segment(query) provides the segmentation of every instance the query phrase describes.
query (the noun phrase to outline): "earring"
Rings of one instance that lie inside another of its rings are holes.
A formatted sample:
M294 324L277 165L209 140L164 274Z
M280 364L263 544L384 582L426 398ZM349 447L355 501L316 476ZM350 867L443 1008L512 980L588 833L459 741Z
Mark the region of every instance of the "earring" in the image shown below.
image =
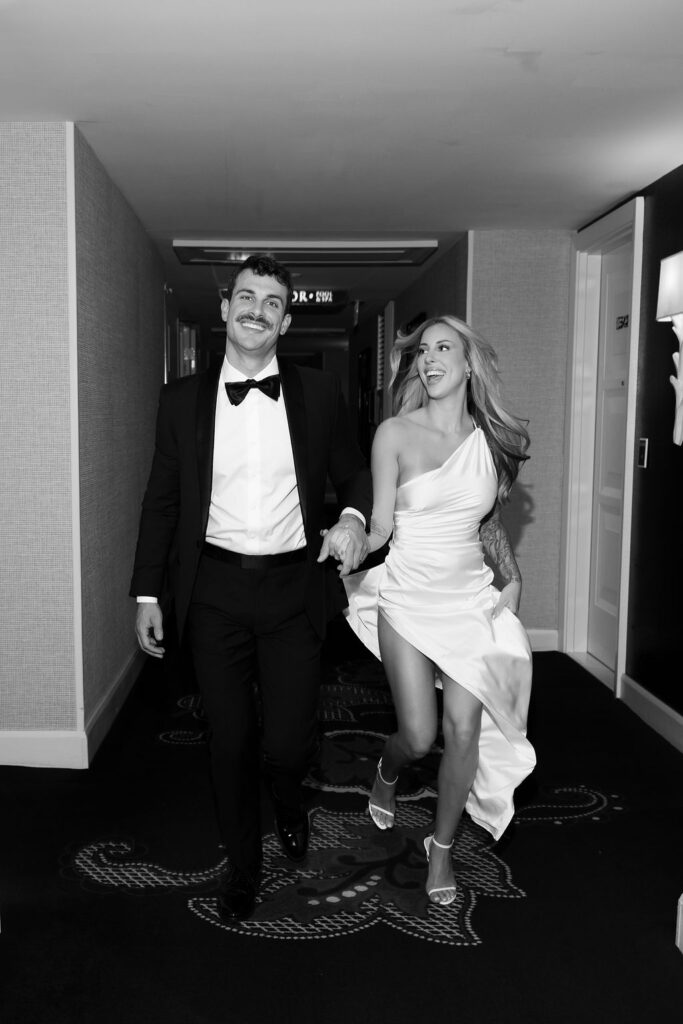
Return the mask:
M466 370L466 379L469 380L471 376L471 369L468 367Z

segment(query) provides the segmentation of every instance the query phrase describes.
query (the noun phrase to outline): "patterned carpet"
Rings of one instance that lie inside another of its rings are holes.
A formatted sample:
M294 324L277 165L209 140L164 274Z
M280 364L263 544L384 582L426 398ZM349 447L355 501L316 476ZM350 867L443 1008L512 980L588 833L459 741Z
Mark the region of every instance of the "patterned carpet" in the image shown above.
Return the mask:
M426 865L422 840L433 818L438 749L400 779L396 829L383 833L374 828L364 808L378 753L394 718L382 668L340 629L329 637L321 699L320 752L306 782L313 814L311 848L305 863L295 866L283 856L270 827L270 809L264 798L264 880L255 915L250 921L226 925L215 912L215 889L223 863L213 821L201 703L181 673L150 664L89 772L0 769L0 791L6 811L0 952L0 991L7 1004L2 1024L132 1022L260 1024L270 1019L306 1023L351 1021L360 1015L401 1023L421 1020L592 1022L678 1021L683 1003L683 958L674 945L675 909L683 884L682 758L567 657L555 654L537 654L529 734L540 758L537 770L518 792L515 821L499 844L465 818L453 849L459 896L449 909L429 905L424 892Z

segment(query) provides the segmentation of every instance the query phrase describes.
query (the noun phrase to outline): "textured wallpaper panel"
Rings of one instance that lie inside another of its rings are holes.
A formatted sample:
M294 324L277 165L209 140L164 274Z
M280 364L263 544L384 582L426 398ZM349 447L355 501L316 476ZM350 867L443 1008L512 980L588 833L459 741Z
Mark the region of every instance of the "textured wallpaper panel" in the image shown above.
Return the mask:
M141 501L151 461L158 394L163 378L163 278L160 260L140 222L81 135L76 133L76 199L78 318L81 539L84 641L84 691L86 724L103 699L109 695L137 648L133 631L134 605L128 593Z
M558 625L558 599L566 368L567 362L571 236L568 232L530 231L475 231L473 245L472 325L491 341L498 353L505 398L513 413L528 419L531 439L530 458L522 470L505 515L523 576L524 588L521 616L528 628L555 629Z
M397 298L395 305L395 322L396 330L414 318L418 313L423 312L429 317L442 313L450 313L462 319L466 316L468 238L464 236L410 287Z
M66 126L58 123L0 123L0 343L3 356L0 378L0 666L0 730L71 730L77 725L74 664L70 414L67 277Z

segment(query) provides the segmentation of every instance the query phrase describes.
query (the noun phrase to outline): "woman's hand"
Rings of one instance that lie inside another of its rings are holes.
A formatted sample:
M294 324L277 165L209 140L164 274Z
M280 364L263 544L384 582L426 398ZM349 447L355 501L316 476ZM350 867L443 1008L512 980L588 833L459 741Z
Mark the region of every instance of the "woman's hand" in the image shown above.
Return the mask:
M494 619L498 617L505 607L517 615L521 597L521 580L512 580L504 587L500 593L500 597L493 610L492 616Z

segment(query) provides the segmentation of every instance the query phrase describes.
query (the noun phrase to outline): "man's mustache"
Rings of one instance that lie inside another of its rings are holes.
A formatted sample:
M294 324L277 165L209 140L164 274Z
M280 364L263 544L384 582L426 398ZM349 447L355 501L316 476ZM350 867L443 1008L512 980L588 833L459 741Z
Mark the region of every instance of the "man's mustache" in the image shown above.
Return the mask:
M250 314L243 314L237 318L238 323L246 322L250 322L268 327L272 327L272 324L270 320L263 316L258 316Z

